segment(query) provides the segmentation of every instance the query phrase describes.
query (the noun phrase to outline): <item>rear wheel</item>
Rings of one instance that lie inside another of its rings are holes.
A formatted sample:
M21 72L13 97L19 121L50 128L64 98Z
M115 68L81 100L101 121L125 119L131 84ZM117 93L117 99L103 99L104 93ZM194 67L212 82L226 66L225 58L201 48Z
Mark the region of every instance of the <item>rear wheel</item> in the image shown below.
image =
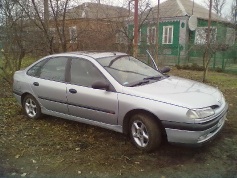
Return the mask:
M35 119L37 119L42 115L40 106L36 99L31 95L26 95L23 100L23 103L22 103L24 111L28 118Z
M161 136L161 130L158 124L152 116L148 114L142 114L144 113L133 115L130 121L129 127L130 131L130 136L133 144L138 148L143 151L148 152L154 151L156 149L160 146L162 137Z

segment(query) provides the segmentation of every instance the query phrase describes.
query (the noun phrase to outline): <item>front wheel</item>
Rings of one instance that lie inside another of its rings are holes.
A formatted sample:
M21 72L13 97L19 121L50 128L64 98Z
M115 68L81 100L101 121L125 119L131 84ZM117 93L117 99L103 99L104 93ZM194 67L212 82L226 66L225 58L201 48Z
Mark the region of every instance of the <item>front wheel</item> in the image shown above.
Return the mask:
M153 151L159 147L161 143L161 130L158 124L155 120L151 115L145 114L141 113L143 114L137 114L133 116L132 117L130 121L129 127L130 129L130 136L133 144L142 151L149 152Z
M23 103L22 103L24 111L27 116L28 117L32 119L38 119L42 114L41 115L41 110L40 106L35 98L31 95L26 95L23 100Z

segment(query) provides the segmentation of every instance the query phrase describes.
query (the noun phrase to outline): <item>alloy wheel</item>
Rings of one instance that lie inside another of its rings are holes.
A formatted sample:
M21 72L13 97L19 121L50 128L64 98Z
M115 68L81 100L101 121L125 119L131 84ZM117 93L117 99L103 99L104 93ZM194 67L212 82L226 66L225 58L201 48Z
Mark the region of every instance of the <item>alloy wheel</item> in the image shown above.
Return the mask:
M30 98L27 98L25 102L25 109L26 113L29 117L34 118L37 114L37 106L34 100Z
M132 125L131 130L133 138L137 145L144 148L145 147L147 146L149 141L149 137L147 129L144 123L140 121L137 120L132 123Z

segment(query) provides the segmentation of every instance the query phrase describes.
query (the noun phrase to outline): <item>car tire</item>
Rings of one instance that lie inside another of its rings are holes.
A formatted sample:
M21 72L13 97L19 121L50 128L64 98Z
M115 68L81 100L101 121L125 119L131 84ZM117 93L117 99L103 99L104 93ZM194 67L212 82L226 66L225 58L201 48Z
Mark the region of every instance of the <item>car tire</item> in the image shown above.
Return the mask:
M36 119L40 118L42 114L41 112L41 108L39 104L35 98L31 95L26 95L24 98L22 103L24 112L27 116L28 118L32 119Z
M136 147L145 152L149 152L153 151L159 147L161 143L162 138L160 126L159 126L158 122L155 121L155 118L148 114L141 113L133 116L131 118L129 125L130 133L130 137L132 142Z

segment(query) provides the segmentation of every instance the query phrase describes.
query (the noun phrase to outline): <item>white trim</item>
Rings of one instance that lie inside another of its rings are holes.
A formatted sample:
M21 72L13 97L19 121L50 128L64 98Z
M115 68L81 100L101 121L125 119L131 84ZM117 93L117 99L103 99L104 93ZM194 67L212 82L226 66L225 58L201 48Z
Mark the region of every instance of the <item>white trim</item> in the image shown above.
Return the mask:
M153 44L156 44L156 35L157 37L156 31L156 27L154 25L152 28L152 37L153 41L151 40L152 45ZM153 32L153 30L154 30L154 31Z
M132 33L133 37L132 35L133 41L133 45L134 43L134 28L133 26Z
M138 44L139 45L140 45L142 40L142 36L141 29L139 29Z
M150 28L152 27L147 27L147 43L149 46L150 42Z
M173 44L173 28L175 27L171 26L163 26L163 31L162 40L162 44ZM170 35L169 37L170 33L170 29L171 29L171 33L172 37L171 35L171 40L169 43ZM167 36L165 33L167 28L168 32L167 30ZM167 39L166 41L164 40Z

